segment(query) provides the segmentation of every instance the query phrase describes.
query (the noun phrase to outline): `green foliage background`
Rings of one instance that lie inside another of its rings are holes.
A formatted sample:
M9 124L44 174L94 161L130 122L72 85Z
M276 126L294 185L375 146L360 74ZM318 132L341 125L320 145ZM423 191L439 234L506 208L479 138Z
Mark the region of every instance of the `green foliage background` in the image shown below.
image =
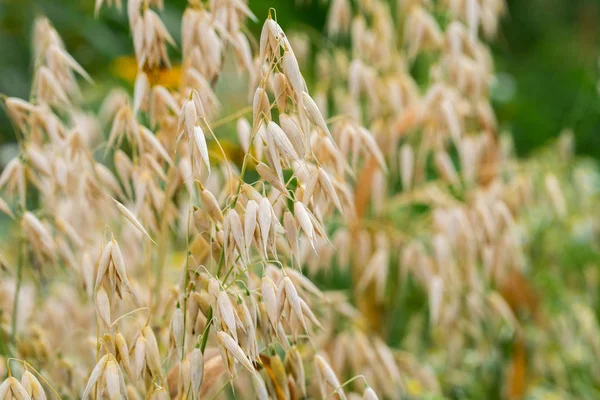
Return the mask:
M600 0L508 0L508 13L503 20L499 36L493 45L499 79L493 96L501 127L513 133L517 150L521 156L544 144L564 127L572 128L576 133L578 153L600 158L600 100L598 96L600 35ZM0 5L0 92L11 96L28 97L31 77L31 60L30 32L35 15L47 15L64 39L70 52L90 73L97 82L87 97L99 100L108 89L116 83L107 66L116 57L132 53L132 47L125 14L112 9L104 8L100 20L93 17L94 0L1 0ZM260 19L265 17L270 6L277 9L278 19L284 28L322 32L327 8L323 1L265 0L250 0L250 5ZM166 0L165 21L176 40L179 36L179 20L185 4L185 0ZM4 113L0 113L0 143L13 141L13 133ZM252 24L251 29L258 32L260 24Z

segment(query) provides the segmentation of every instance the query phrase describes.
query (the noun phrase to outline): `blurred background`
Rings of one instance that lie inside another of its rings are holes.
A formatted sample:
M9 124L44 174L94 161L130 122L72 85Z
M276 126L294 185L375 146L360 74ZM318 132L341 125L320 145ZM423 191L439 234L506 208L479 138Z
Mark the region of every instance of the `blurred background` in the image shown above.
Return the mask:
M577 153L600 159L600 102L598 97L600 34L600 0L508 0L508 13L503 21L499 36L493 45L498 81L492 96L502 129L512 132L518 154L525 155L557 136L562 128L570 128L575 132ZM96 105L111 87L131 81L135 75L135 67L127 56L133 52L125 14L104 6L101 19L93 19L94 0L1 0L0 5L0 93L27 99L31 83L31 56L30 33L34 18L38 15L47 15L65 40L67 49L95 79L96 85L87 88L86 98ZM282 0L250 0L250 5L260 20L265 18L269 7L276 8L279 21L285 30L297 30L320 35L325 22L326 2ZM167 0L163 18L173 36L179 41L178 27L185 0ZM14 135L5 113L0 111L0 145L14 141ZM250 23L257 36L261 24ZM175 49L173 59L178 59Z

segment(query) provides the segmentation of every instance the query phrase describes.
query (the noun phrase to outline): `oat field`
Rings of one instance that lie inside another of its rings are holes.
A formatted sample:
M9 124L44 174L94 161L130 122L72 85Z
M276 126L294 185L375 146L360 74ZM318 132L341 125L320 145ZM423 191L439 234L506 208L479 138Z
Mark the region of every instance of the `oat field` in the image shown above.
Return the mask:
M164 0L95 0L93 14L98 21L116 9L126 16L133 53L116 68L133 83L110 89L96 108L87 99L97 82L71 53L50 19L40 15L33 24L31 93L27 99L3 93L0 102L10 121L18 151L0 173L0 207L6 232L0 250L0 400L91 399L165 400L232 399L600 399L600 170L597 162L575 153L576 131L556 125L559 137L526 157L516 157L512 135L500 128L491 99L492 86L497 84L492 51L503 18L509 18L504 0L328 0L325 30L283 29L275 8L260 16L243 0L187 0L175 36L163 19ZM295 2L299 8L317 0Z

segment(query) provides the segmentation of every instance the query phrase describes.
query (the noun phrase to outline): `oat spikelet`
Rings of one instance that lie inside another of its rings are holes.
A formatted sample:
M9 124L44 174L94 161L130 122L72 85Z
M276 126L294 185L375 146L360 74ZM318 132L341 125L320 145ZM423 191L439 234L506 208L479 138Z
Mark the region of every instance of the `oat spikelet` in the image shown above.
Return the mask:
M150 241L156 245L157 243L153 240L145 229L139 221L131 211L117 200L113 198L113 200L117 206L119 210L132 225L147 237Z
M232 337L226 333L220 330L217 335L217 339L219 344L225 349L227 354L231 356L252 374L255 374L256 372L252 365L243 351ZM228 362L226 359L224 362Z

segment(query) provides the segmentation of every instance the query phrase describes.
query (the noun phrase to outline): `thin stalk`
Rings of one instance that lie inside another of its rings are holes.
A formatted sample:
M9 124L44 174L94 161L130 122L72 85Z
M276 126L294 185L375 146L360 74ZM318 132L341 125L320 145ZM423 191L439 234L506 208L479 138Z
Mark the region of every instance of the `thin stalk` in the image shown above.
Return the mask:
M233 121L238 118L241 117L246 114L252 112L253 108L252 106L247 106L237 111L218 120L211 123L211 128L214 129Z
M366 386L368 387L368 384L366 378L362 375L358 375L351 378L336 388L325 397L325 399L326 399L336 394L338 390L342 389L354 381L361 379L364 381Z
M212 324L213 316L213 312L212 305L209 309L208 318L208 324L202 337L202 340L200 349L203 355L207 345L208 337L210 331L210 327Z
M216 276L218 278L222 269L224 259L225 249L226 248L222 248L219 259L218 264Z

